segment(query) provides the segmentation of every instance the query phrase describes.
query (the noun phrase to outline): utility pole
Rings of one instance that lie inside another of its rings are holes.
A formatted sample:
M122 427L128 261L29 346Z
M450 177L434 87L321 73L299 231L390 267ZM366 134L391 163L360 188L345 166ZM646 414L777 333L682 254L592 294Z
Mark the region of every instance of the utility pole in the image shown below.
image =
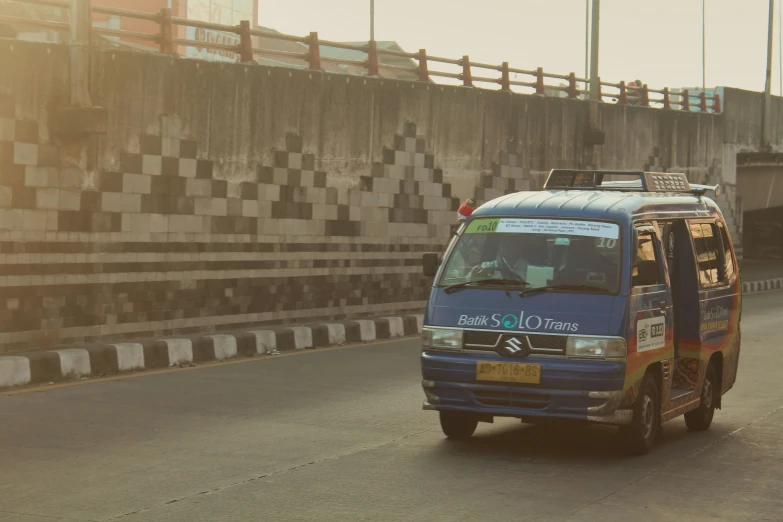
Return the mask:
M590 100L599 101L599 91L600 89L598 71L599 59L599 36L600 14L600 0L592 0L592 21L590 61L591 62L590 71Z
M590 0L585 0L586 15L585 16L585 70L584 74L585 82L584 88L587 92L588 88L589 70L589 35L590 13Z
M765 148L768 144L768 140L770 135L770 130L771 92L772 63L774 16L774 0L769 0L768 38L767 59L765 85L764 108L762 122L762 141L761 146Z
M374 21L375 7L374 9L375 1L376 0L370 0L370 40L373 41L375 40Z
M75 107L89 107L91 103L88 87L89 73L90 47L91 23L92 18L91 7L91 0L71 0L70 7L70 59L71 81L71 105Z
M702 0L702 91L706 93L706 22L705 18L706 4L706 0Z
M768 96L771 92L772 59L773 47L773 42L774 34L773 36L774 20L774 0L770 0L769 3L768 37L767 62L765 88L765 92Z

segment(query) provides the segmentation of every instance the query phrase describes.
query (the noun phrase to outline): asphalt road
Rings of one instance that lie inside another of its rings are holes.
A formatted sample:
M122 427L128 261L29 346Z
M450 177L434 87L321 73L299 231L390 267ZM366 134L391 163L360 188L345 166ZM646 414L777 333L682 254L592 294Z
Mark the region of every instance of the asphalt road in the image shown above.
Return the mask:
M743 323L743 349L737 385L726 397L710 432L688 433L681 418L666 424L662 443L649 455L629 458L619 449L616 428L596 426L565 429L525 425L508 419L480 427L474 440L453 444L442 437L435 413L422 411L417 339L391 342L177 371L0 396L0 522L38 522L55 520L190 521L543 521L742 521L783 520L783 350L778 341L783 323L783 292L746 296Z

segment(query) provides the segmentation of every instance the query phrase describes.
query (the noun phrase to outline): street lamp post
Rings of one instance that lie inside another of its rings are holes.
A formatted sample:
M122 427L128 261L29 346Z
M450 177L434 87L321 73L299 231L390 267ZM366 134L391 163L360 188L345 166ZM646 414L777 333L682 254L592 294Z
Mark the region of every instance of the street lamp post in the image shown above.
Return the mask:
M770 136L771 124L771 91L772 63L774 16L774 0L769 0L768 34L767 59L765 84L764 109L762 119L762 147L766 147Z
M375 2L374 0L370 0L370 40L373 41L375 40L374 27L374 13L375 11L374 6Z
M590 0L585 0L585 6L586 10L585 19L585 68L584 73L585 83L584 88L587 92L588 88L589 74L589 35L590 13Z
M590 99L599 101L599 93L600 87L598 74L599 42L600 0L592 0L592 21L590 61L591 62L590 73Z
M765 92L768 96L771 92L772 58L773 47L774 9L774 0L770 0L769 3L768 37L767 62L766 73Z
M706 27L705 14L706 0L702 0L702 91L706 93Z

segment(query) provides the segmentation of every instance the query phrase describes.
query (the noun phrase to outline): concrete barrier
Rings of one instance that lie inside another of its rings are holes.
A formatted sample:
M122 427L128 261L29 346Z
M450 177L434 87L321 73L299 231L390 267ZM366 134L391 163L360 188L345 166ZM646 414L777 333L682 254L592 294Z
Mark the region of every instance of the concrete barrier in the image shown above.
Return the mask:
M98 377L142 370L226 360L240 356L275 355L281 352L339 345L349 342L363 342L414 335L421 332L423 315L414 315L352 321L337 323L250 330L233 333L205 334L197 336L100 345L81 348L73 348L0 357L0 389L36 384L56 382L75 378Z
M751 293L783 289L783 278L775 278L771 279L755 281L743 282L742 287L743 293Z

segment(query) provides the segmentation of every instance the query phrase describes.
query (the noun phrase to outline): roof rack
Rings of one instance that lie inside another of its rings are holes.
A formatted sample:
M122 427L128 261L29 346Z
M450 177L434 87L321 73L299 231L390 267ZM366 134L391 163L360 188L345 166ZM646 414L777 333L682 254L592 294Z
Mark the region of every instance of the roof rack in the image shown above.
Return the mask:
M717 197L720 193L719 185L712 186L696 184L690 184L684 173L666 173L624 170L590 170L552 169L544 185L544 189L587 190L605 190L668 193L688 193L700 196L709 191L713 191Z

